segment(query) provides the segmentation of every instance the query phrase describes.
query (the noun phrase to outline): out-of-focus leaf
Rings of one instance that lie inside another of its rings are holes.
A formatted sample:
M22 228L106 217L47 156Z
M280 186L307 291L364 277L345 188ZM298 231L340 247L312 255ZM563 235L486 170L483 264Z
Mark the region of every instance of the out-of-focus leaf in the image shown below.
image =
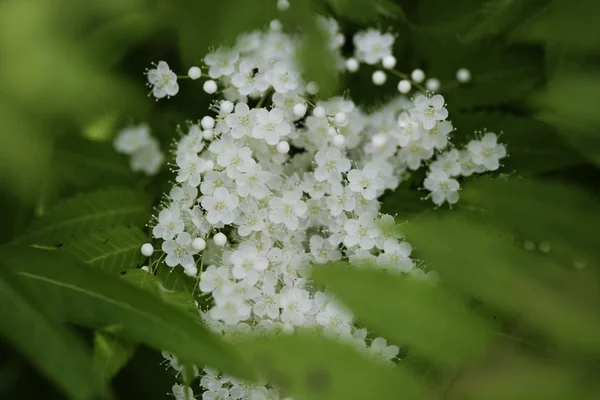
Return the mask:
M470 140L475 138L474 131L481 131L485 129L489 132L500 134L499 141L507 145L508 158L502 159L503 171L517 171L521 173L527 173L558 169L574 165L583 161L578 153L571 148L556 131L552 126L531 118L521 117L499 112L471 112L467 113L453 113L451 117L453 124L457 129L452 135L454 144L461 143L465 144Z
M121 276L124 280L142 289L147 291L163 301L189 313L199 320L199 313L191 292L181 290L169 289L163 283L160 278L141 269L133 269L124 272Z
M131 269L141 265L143 258L140 251L140 246L148 240L147 236L137 227L116 226L116 227L94 232L87 236L75 240L64 246L61 250L75 257L84 263L88 264L110 274L115 275L125 270Z
M390 0L328 0L329 3L337 15L344 19L359 23L370 23L378 20L383 17L392 18L404 18L404 13L400 5Z
M63 257L55 251L45 251L16 246L0 248L0 259L7 268L18 276L23 284L33 296L38 297L44 304L48 313L64 320L90 327L118 326L129 339L147 344L159 350L165 350L175 354L185 362L201 365L208 365L235 376L250 378L252 373L231 348L206 329L203 324L186 312L161 300L147 291L97 270Z
M108 329L100 330L94 332L94 347L93 358L96 370L107 380L111 380L129 361L133 356L137 348L136 344L124 338L116 336ZM119 329L114 329L118 335Z
M393 215L396 217L397 221L403 221L411 219L423 212L432 209L428 201L423 199L426 195L426 193L416 190L412 190L408 188L399 188L385 195L382 200L382 207L381 212Z
M20 240L22 242L56 245L71 241L99 229L103 229L118 225L140 225L147 219L149 206L143 196L129 189L115 188L77 195L58 204L50 211L34 222L30 228Z
M400 392L404 397L416 400L424 398L425 390L413 376L401 366L395 366L370 360L356 349L337 341L332 341L321 337L301 333L294 336L283 335L275 337L266 337L239 341L236 346L262 377L282 390L284 396L292 395L296 398L338 400L375 398L380 399L397 399Z
M469 26L465 32L461 35L461 39L468 42L481 39L486 37L498 35L506 32L510 33L522 24L527 22L530 18L538 13L554 0L486 0L482 5L478 13L478 17L475 23Z
M460 300L449 295L441 289L410 277L394 276L382 270L360 268L356 269L346 264L339 263L328 266L318 266L314 268L313 275L315 281L330 288L342 302L351 308L361 322L398 345L408 345L416 350L417 354L424 355L443 364L454 366L481 355L491 339L492 327L468 312ZM445 332L440 336L440 328Z
M78 337L65 328L51 321L43 314L23 291L20 285L3 267L0 271L0 333L5 339L22 353L39 371L47 376L71 398L76 399L89 400L100 397L104 398L108 390L102 385L95 372L90 354ZM8 260L1 259L2 264Z
M583 306L549 288L538 279L534 278L536 274L540 276L570 272L559 270L550 260L527 252L517 247L512 240L490 228L486 229L479 225L469 222L458 215L447 215L446 218L422 218L406 228L408 239L423 258L427 260L431 267L439 272L442 279L459 287L490 305L510 313L521 316L526 323L540 330L558 343L587 352L596 354L600 353L600 314L589 305Z
M588 50L595 51L600 44L600 27L597 22L597 16L600 12L600 3L594 1L580 0L554 0L544 9L513 33L512 37L517 40L565 45L572 50L586 51Z

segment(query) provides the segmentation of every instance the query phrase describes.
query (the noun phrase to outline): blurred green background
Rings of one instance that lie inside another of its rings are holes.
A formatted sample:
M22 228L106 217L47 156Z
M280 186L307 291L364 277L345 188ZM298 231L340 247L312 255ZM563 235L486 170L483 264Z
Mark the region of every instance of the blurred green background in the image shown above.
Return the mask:
M502 172L513 178L527 178L528 185L510 180L499 185L485 179L467 186L457 210L426 211L432 207L421 201L417 190L423 177L416 174L396 192L385 195L383 209L411 222L415 242L426 260L439 258L457 271L466 258L451 259L452 248L463 249L473 263L515 267L522 260L508 257L506 249L481 240L480 233L488 229L511 233L509 241L547 241L553 244L551 255L537 254L526 267L511 276L522 291L504 295L526 303L536 292L521 288L518 279L523 272L551 288L549 302L566 297L598 319L599 295L597 234L600 149L600 62L600 2L581 0L327 0L290 0L291 9L278 13L275 0L194 1L190 0L74 0L30 1L0 0L0 199L1 241L6 243L22 235L32 222L63 199L99 188L125 185L141 190L148 204L155 204L172 179L167 167L152 180L130 172L127 159L112 150L112 137L121 126L146 120L165 150L171 144L178 124L204 116L210 101L198 82L183 82L178 96L158 103L146 93L144 70L161 59L181 74L200 62L209 48L232 42L238 33L265 26L272 18L280 18L286 29L311 30L314 12L337 17L347 38L362 27L376 26L397 32L395 55L403 72L422 67L428 75L440 79L453 124L457 127L454 143L465 143L474 130L502 131L510 155ZM333 94L347 88L353 100L367 109L396 95L395 82L377 88L370 81L370 68L337 79L322 58L326 56L318 37L302 55L308 74ZM113 381L117 398L165 398L174 380L161 364L160 353L142 347ZM0 398L63 398L59 392L4 342L0 342ZM565 364L585 388L580 397L586 399L590 374L599 366L597 341L591 340L589 346L561 353L554 361ZM538 340L545 330L561 329L560 316L570 314L572 308L543 315L549 320L556 318L558 326L541 324L541 334L519 326L513 330ZM474 82L463 87L453 83L457 68L470 68ZM461 290L494 284L486 279L493 275L480 275L481 281L455 283ZM595 319L590 327L575 324L561 339L599 326ZM502 295L492 294L485 306L503 308ZM449 246L429 250L427 238ZM520 385L500 373L502 385ZM80 329L81 336L91 343L92 332ZM453 213L463 218L440 226ZM450 398L470 398L467 391ZM490 366L497 365L492 353ZM459 382L468 388L468 379Z

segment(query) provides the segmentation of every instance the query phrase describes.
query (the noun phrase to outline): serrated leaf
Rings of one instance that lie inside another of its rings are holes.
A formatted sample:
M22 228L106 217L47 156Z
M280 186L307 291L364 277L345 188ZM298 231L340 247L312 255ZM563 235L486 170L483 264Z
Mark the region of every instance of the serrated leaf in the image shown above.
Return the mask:
M94 332L94 346L93 359L96 370L103 376L105 380L109 381L127 364L134 354L137 348L137 344L124 338L116 336L108 330L104 330Z
M234 351L189 314L122 280L71 260L54 251L45 251L17 246L0 248L0 260L16 274L31 293L43 300L48 312L57 317L74 323L95 328L118 325L127 337L161 350L165 350L177 355L185 362L214 367L226 373L247 378L253 375L240 360Z
M455 366L481 355L491 340L492 327L468 312L461 300L445 293L443 289L409 277L390 274L382 270L361 268L357 269L344 262L325 266L315 266L312 275L316 282L325 286L329 289L356 314L357 318L368 327L376 331L397 345L408 345L419 354L446 365ZM439 333L440 326L446 331L442 337Z
M141 263L144 258L140 251L141 245L147 241L148 237L137 227L116 226L116 227L94 232L87 236L75 240L64 246L61 250L75 257L84 263L92 265L109 274L117 274L125 270L131 269L141 265Z
M153 275L141 269L135 269L126 271L121 274L122 279L135 286L147 291L163 301L189 313L199 319L199 311L194 301L191 291L186 291L167 288L158 276Z
M511 236L502 233L491 227L486 227L470 222L459 214L446 214L444 218L421 218L405 228L407 238L432 268L439 272L443 280L463 290L488 304L512 315L519 315L522 319L522 323L538 329L558 344L587 353L600 354L600 319L596 310L590 304L580 304L544 283L546 276L553 275L555 280L566 279L573 272L561 270L549 259L528 252L517 246Z
M9 275L3 267L0 271L0 335L23 354L40 372L49 378L72 399L89 400L100 397L104 398L108 392L96 375L93 364L91 355L79 338L66 328L50 320L42 313L15 279ZM8 261L3 259L1 263Z
M61 202L46 214L34 221L24 236L18 241L30 243L55 245L69 242L100 229L104 229L117 225L140 225L148 218L149 207L144 196L129 189L121 188L114 188L81 194Z
M320 400L338 400L375 398L379 400L397 399L400 392L404 398L415 400L424 398L425 391L416 378L402 367L378 362L363 355L356 349L339 341L328 340L322 337L300 333L294 336L282 335L275 337L266 337L240 341L236 343L240 353L244 354L251 365L268 381L281 390L284 396L292 395L296 398Z
M485 129L489 132L500 134L499 141L507 145L508 157L502 160L503 170L509 172L515 170L521 173L529 173L550 170L554 170L574 165L583 162L581 158L563 139L552 126L531 118L521 117L499 112L471 112L467 113L453 113L451 118L456 131L452 133L453 143L458 144L465 144L469 141L476 138L475 131L481 131Z

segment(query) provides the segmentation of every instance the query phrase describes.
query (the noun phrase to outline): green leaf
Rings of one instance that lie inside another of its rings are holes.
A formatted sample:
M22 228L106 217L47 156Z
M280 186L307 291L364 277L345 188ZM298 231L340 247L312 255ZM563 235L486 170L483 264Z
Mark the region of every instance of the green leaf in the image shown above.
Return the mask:
M75 240L61 248L61 250L73 256L84 263L89 264L100 269L104 272L115 275L125 270L131 269L140 266L144 258L140 251L140 246L148 240L147 236L137 227L132 227L119 226L95 232L87 236Z
M186 291L167 288L158 276L153 275L141 269L135 269L126 271L121 274L122 279L142 289L147 291L163 301L191 314L199 320L199 313L198 308L195 303L191 291ZM193 282L194 280L190 278Z
M563 139L552 126L531 118L521 117L499 112L471 112L467 113L453 113L451 117L453 124L457 130L452 134L454 144L465 144L470 140L475 138L474 131L481 131L485 129L490 132L501 134L499 141L507 145L508 158L502 159L503 171L510 171L515 170L521 173L529 173L550 170L554 170L574 165L583 162L581 158Z
M22 290L20 285L8 273L5 269L0 269L0 321L0 335L16 348L43 374L47 376L72 399L93 399L97 396L106 397L107 389L102 386L94 369L91 356L79 338L66 328L49 320L36 306Z
M364 24L376 21L383 17L394 18L404 18L404 14L401 6L390 0L327 0L335 12L339 17L354 22Z
M131 341L111 333L109 329L94 332L94 349L93 358L96 369L107 381L111 380L129 361L133 357L138 345ZM116 333L118 334L119 329L116 329Z
M587 353L600 354L600 319L595 309L590 304L580 304L544 283L551 274L556 282L567 281L572 271L559 270L551 260L525 251L520 247L516 247L512 237L500 233L494 229L470 222L457 214L438 218L423 218L412 223L406 229L407 237L422 257L428 261L431 267L439 272L442 279L476 297L489 305L522 318L522 323L538 329L558 344Z
M252 339L237 342L237 347L264 379L272 383L282 391L283 397L292 395L296 398L338 400L375 398L379 400L398 399L399 392L407 399L417 400L424 398L425 390L419 383L417 379L401 366L394 366L372 360L361 354L355 349L338 341L328 340L322 337L299 333L293 336L285 335Z
M232 350L218 338L207 330L198 320L176 307L166 303L144 290L97 270L68 259L56 252L20 247L5 247L0 250L0 260L20 277L31 293L43 300L49 312L62 319L75 323L96 328L115 325L120 327L129 339L147 344L159 350L165 350L175 354L184 361L200 365L208 365L235 376L248 377L252 375Z
M423 212L431 209L431 205L427 200L423 200L423 197L427 194L415 189L414 190L407 188L399 188L385 195L382 200L382 207L381 212L393 215L395 216L397 221L405 221L413 218Z
M391 274L382 270L354 268L344 262L331 265L314 267L313 274L315 281L331 289L342 302L351 308L361 322L398 345L408 345L419 354L446 365L455 366L481 355L490 341L492 328L468 312L460 300L444 292L444 290L413 278ZM444 334L440 336L440 327L444 328Z
M141 225L149 216L149 207L144 196L131 190L123 188L115 188L82 194L63 201L58 204L46 214L34 222L20 242L55 245L71 241L99 229L108 228L117 225Z

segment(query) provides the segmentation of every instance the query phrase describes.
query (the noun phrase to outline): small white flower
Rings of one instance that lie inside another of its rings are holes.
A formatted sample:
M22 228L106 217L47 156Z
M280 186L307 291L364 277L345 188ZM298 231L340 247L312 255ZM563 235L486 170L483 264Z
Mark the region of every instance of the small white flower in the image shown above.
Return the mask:
M347 176L349 183L349 188L354 192L359 193L367 200L372 200L376 198L379 191L383 190L385 187L385 182L379 175L379 169L377 163L371 162L366 164L362 170L358 170L354 169L348 172Z
M382 268L397 269L403 272L410 272L413 268L413 261L409 258L412 251L412 246L406 242L399 242L394 239L387 239L384 243L383 253L378 256L378 263Z
M330 301L325 307L323 311L319 312L316 316L316 322L324 327L324 333L330 337L334 337L345 334L350 334L351 330L350 323L351 325L353 317L351 313L340 306Z
M243 60L238 67L238 72L233 76L231 82L237 89L241 95L262 94L269 88L269 83L263 75L259 73L259 69L252 60Z
M241 168L242 172L236 176L235 183L236 181L237 194L242 197L251 196L259 200L265 198L269 192L267 185L272 176L272 173L263 170L260 164L254 163L255 164L250 164Z
M310 239L310 247L311 253L315 262L324 264L330 261L337 261L341 259L341 253L338 247L332 245L328 242L321 236L317 235L313 235Z
M368 348L368 352L376 357L376 358L387 361L391 361L393 359L399 354L399 347L394 345L387 345L387 341L383 338L379 337L372 341L371 346Z
M201 204L203 208L207 210L206 218L208 222L214 225L218 224L220 222L224 224L231 224L235 218L235 210L239 204L239 199L236 193L230 193L226 188L221 187L216 189L215 188L213 195L211 196L206 195L201 198Z
M430 166L430 170L441 170L450 176L454 177L460 175L462 167L461 164L460 153L457 149L452 149L439 155L438 155L436 160Z
M346 234L343 240L344 245L349 248L358 245L362 248L368 250L374 247L376 238L379 236L379 231L378 227L374 222L372 215L364 213L358 219L348 219L344 225L344 230Z
M200 290L204 293L208 293L225 288L232 286L232 282L230 279L230 273L229 268L224 266L218 267L211 265L201 274L199 286Z
M450 204L454 204L458 202L459 196L458 191L460 187L459 183L454 179L450 178L443 170L435 170L429 172L429 173L424 181L424 187L431 192L432 200L435 204L440 205L446 201Z
M429 98L424 95L419 95L413 100L415 108L410 111L411 117L412 117L420 121L424 129L429 130L435 127L436 122L445 120L448 116L448 112L446 108L444 108L444 98L440 95L435 95Z
M177 206L174 205L169 208L164 209L159 213L158 220L158 224L153 229L153 236L156 238L161 238L165 240L170 240L183 231L184 227L184 224L181 218L180 211Z
M497 144L497 135L488 131L481 140L474 140L470 142L467 147L472 157L472 160L475 164L483 166L490 171L495 171L500 167L499 160L506 156L506 147L502 144Z
M187 152L180 154L176 157L176 163L180 169L175 180L179 183L187 182L191 186L196 187L200 185L201 181L201 174L206 171L207 167L206 160L198 157L196 153Z
M299 223L298 217L302 217L306 213L307 209L306 203L301 200L302 191L287 191L283 193L283 197L274 197L268 202L271 210L269 217L270 221L277 224L283 223L287 229L292 230L298 229Z
M193 391L190 387L178 384L176 384L172 386L172 393L175 399L176 400L184 400L193 399L194 397Z
M257 124L252 131L252 137L265 140L270 145L277 145L279 142L281 137L289 135L291 128L288 122L284 121L284 113L281 109L275 108L269 111L265 109L259 109L256 113L256 118Z
M204 62L209 66L209 75L212 79L216 79L222 76L228 76L232 75L235 69L235 64L239 58L239 54L235 51L224 47L220 47L214 52L209 54L204 58Z
M136 150L132 155L130 162L131 169L134 171L141 171L150 176L157 174L164 161L164 156L160 148L157 140L151 137L147 145Z
M267 81L272 85L276 92L285 93L295 90L299 86L300 76L296 68L294 68L288 61L278 61L266 74Z
M281 318L282 322L287 323L291 323L296 326L303 325L305 316L312 308L312 304L307 291L292 287L285 287L281 290L280 301L280 305L282 309Z
M448 142L448 135L453 129L452 124L448 121L441 121L436 123L434 127L424 132L422 135L421 143L423 147L429 149L434 148L438 150L442 150L447 146Z
M148 84L152 87L152 92L155 97L159 99L169 96L173 96L177 94L179 90L179 87L177 81L177 75L171 71L167 63L161 60L156 66L156 68L148 70L147 73Z
M131 126L126 128L119 132L114 142L114 147L118 152L131 155L138 150L141 149L149 144L151 138L149 126L146 124L139 124L141 125Z
M378 63L385 57L391 55L394 36L388 33L384 34L374 29L369 29L369 30L356 33L353 38L353 42L355 46L356 58L368 64L373 65Z
M339 182L341 179L341 173L350 170L351 165L350 161L343 156L339 148L331 147L326 150L322 150L316 153L315 160L318 166L315 170L315 179L320 182L327 180L330 180Z
M262 272L266 270L268 266L268 261L266 257L258 252L255 246L249 243L242 243L238 248L238 250L234 251L231 256L231 261L233 265L232 274L235 279L243 280L247 281L250 285L255 285L260 277L259 272Z
M192 240L190 234L186 232L183 232L178 234L176 240L166 240L162 245L162 249L167 255L165 259L165 262L168 266L173 267L180 265L184 267L185 270L193 267L195 263L193 257L198 251L191 246Z

